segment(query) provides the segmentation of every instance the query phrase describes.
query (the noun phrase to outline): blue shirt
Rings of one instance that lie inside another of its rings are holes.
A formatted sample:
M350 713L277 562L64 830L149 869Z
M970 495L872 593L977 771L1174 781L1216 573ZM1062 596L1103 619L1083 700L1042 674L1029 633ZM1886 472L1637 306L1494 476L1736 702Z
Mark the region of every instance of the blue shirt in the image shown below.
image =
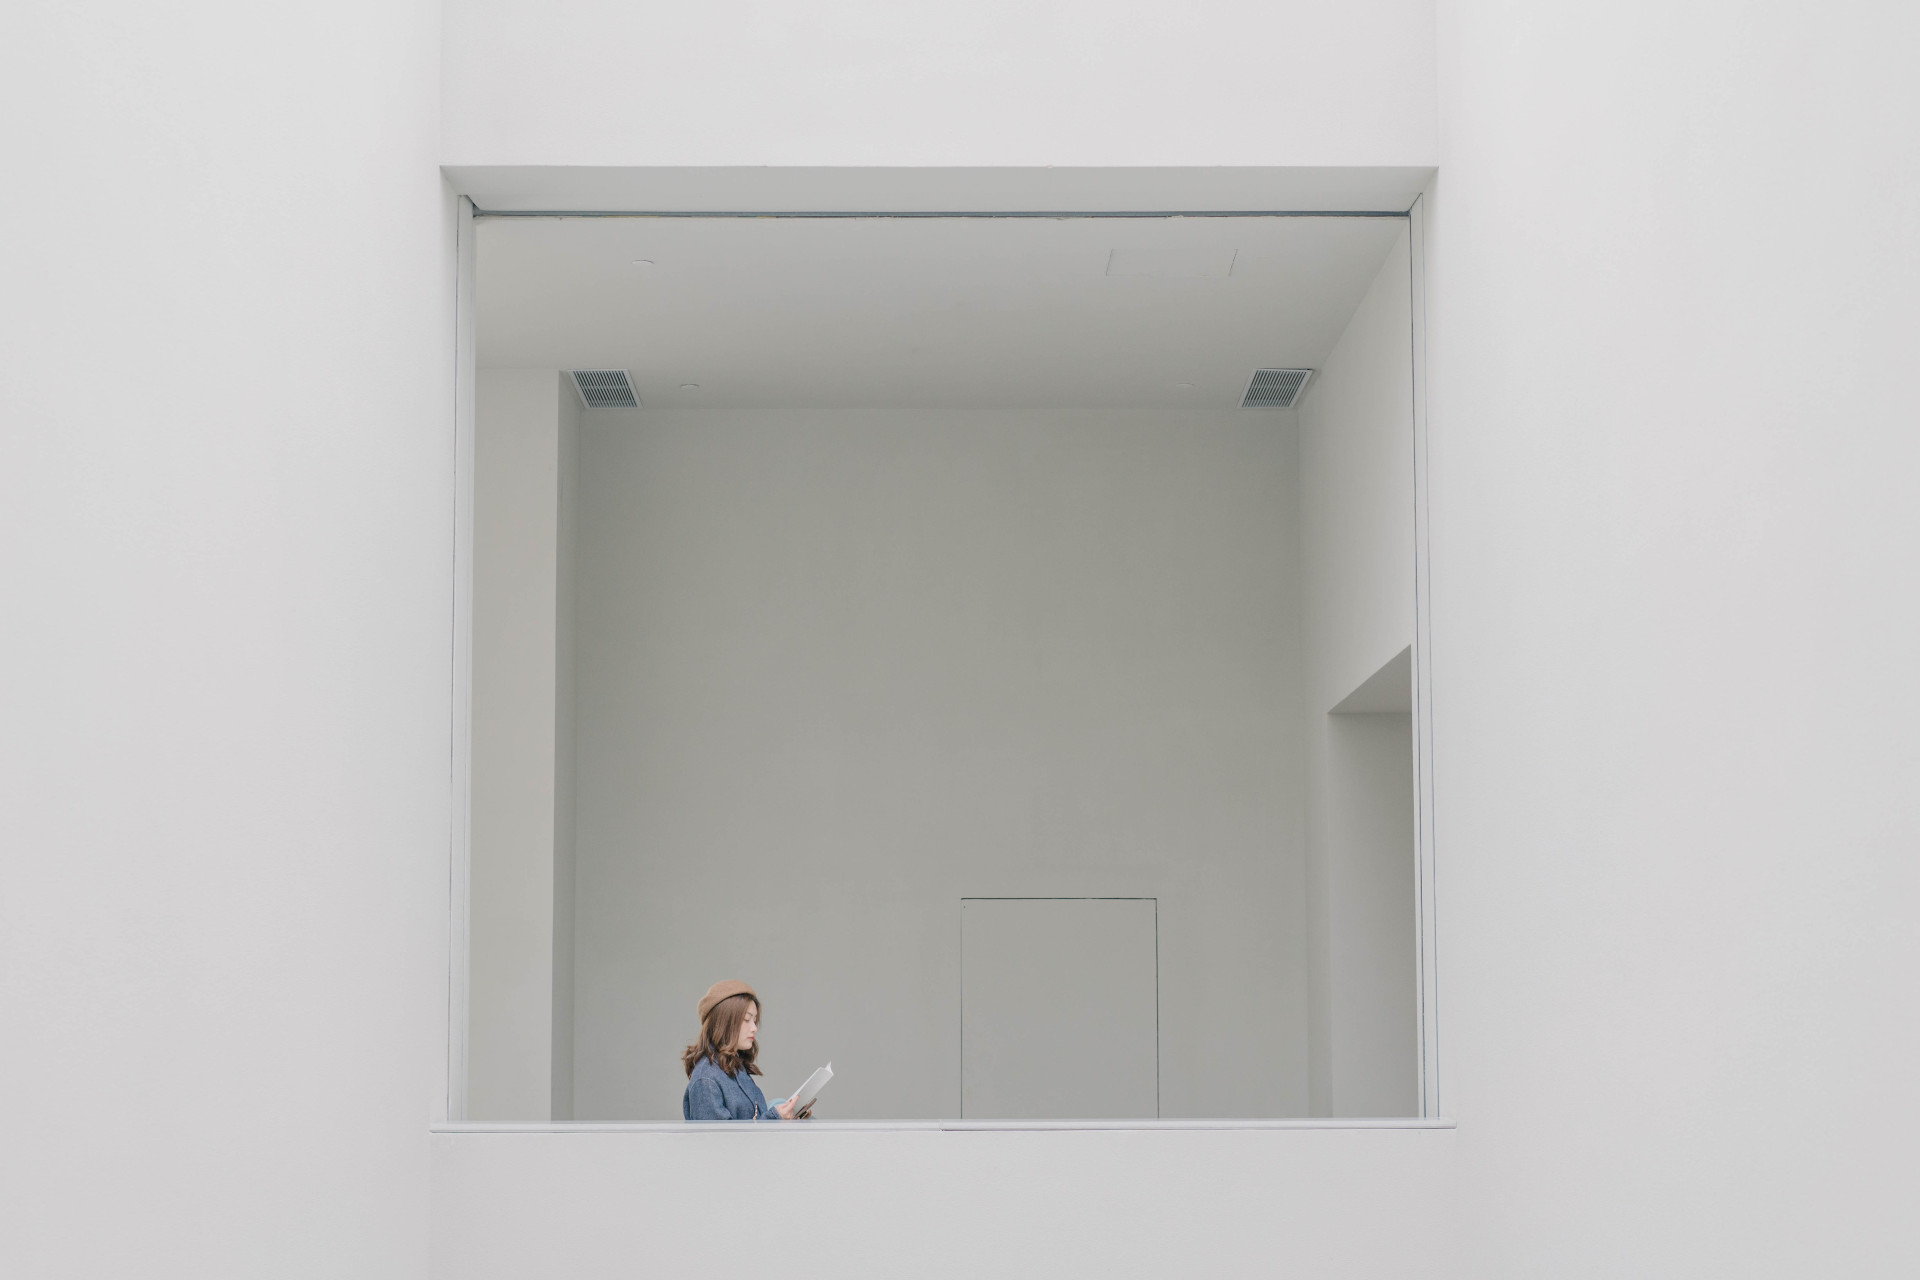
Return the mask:
M767 1102L753 1077L743 1069L730 1077L709 1058L703 1058L694 1066L683 1096L683 1118L688 1121L778 1121L780 1117Z

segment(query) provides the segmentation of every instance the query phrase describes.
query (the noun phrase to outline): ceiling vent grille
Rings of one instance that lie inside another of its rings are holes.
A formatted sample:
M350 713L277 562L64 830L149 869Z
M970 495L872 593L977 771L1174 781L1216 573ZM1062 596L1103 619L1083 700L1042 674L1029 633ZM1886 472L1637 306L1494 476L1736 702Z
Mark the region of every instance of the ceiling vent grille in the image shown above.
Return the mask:
M573 370L571 376L586 408L630 408L639 406L627 372L619 370Z
M1245 393L1242 408L1292 408L1297 404L1313 372L1311 369L1263 369L1255 371Z

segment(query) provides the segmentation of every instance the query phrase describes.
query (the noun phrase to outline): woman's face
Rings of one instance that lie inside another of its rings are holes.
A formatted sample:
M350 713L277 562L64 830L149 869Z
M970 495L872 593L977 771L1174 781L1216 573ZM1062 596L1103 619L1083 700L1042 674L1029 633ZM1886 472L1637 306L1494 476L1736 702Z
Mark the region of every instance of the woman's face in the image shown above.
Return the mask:
M757 1031L757 1006L750 1005L745 1013L740 1026L737 1043L734 1047L735 1051L742 1052L749 1050L753 1047Z

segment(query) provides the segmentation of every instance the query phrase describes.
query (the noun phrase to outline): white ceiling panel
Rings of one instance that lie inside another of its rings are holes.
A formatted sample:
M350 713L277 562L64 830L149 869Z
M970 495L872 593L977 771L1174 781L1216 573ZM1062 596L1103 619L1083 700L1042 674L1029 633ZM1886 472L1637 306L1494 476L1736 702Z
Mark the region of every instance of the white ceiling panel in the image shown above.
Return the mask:
M1256 367L1320 367L1406 223L1398 218L1047 218L544 218L480 220L478 239L478 341L481 366L626 369L645 407L763 408L844 406L1234 408Z

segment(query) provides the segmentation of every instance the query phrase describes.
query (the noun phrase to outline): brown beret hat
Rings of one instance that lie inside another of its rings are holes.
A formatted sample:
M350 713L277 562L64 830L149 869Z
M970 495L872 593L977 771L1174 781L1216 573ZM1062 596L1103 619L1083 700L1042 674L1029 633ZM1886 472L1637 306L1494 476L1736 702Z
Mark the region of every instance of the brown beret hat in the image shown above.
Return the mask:
M737 995L745 995L750 997L758 1004L757 995L748 984L735 980L727 980L713 984L698 1003L698 1017L703 1024L709 1012L721 1001Z

